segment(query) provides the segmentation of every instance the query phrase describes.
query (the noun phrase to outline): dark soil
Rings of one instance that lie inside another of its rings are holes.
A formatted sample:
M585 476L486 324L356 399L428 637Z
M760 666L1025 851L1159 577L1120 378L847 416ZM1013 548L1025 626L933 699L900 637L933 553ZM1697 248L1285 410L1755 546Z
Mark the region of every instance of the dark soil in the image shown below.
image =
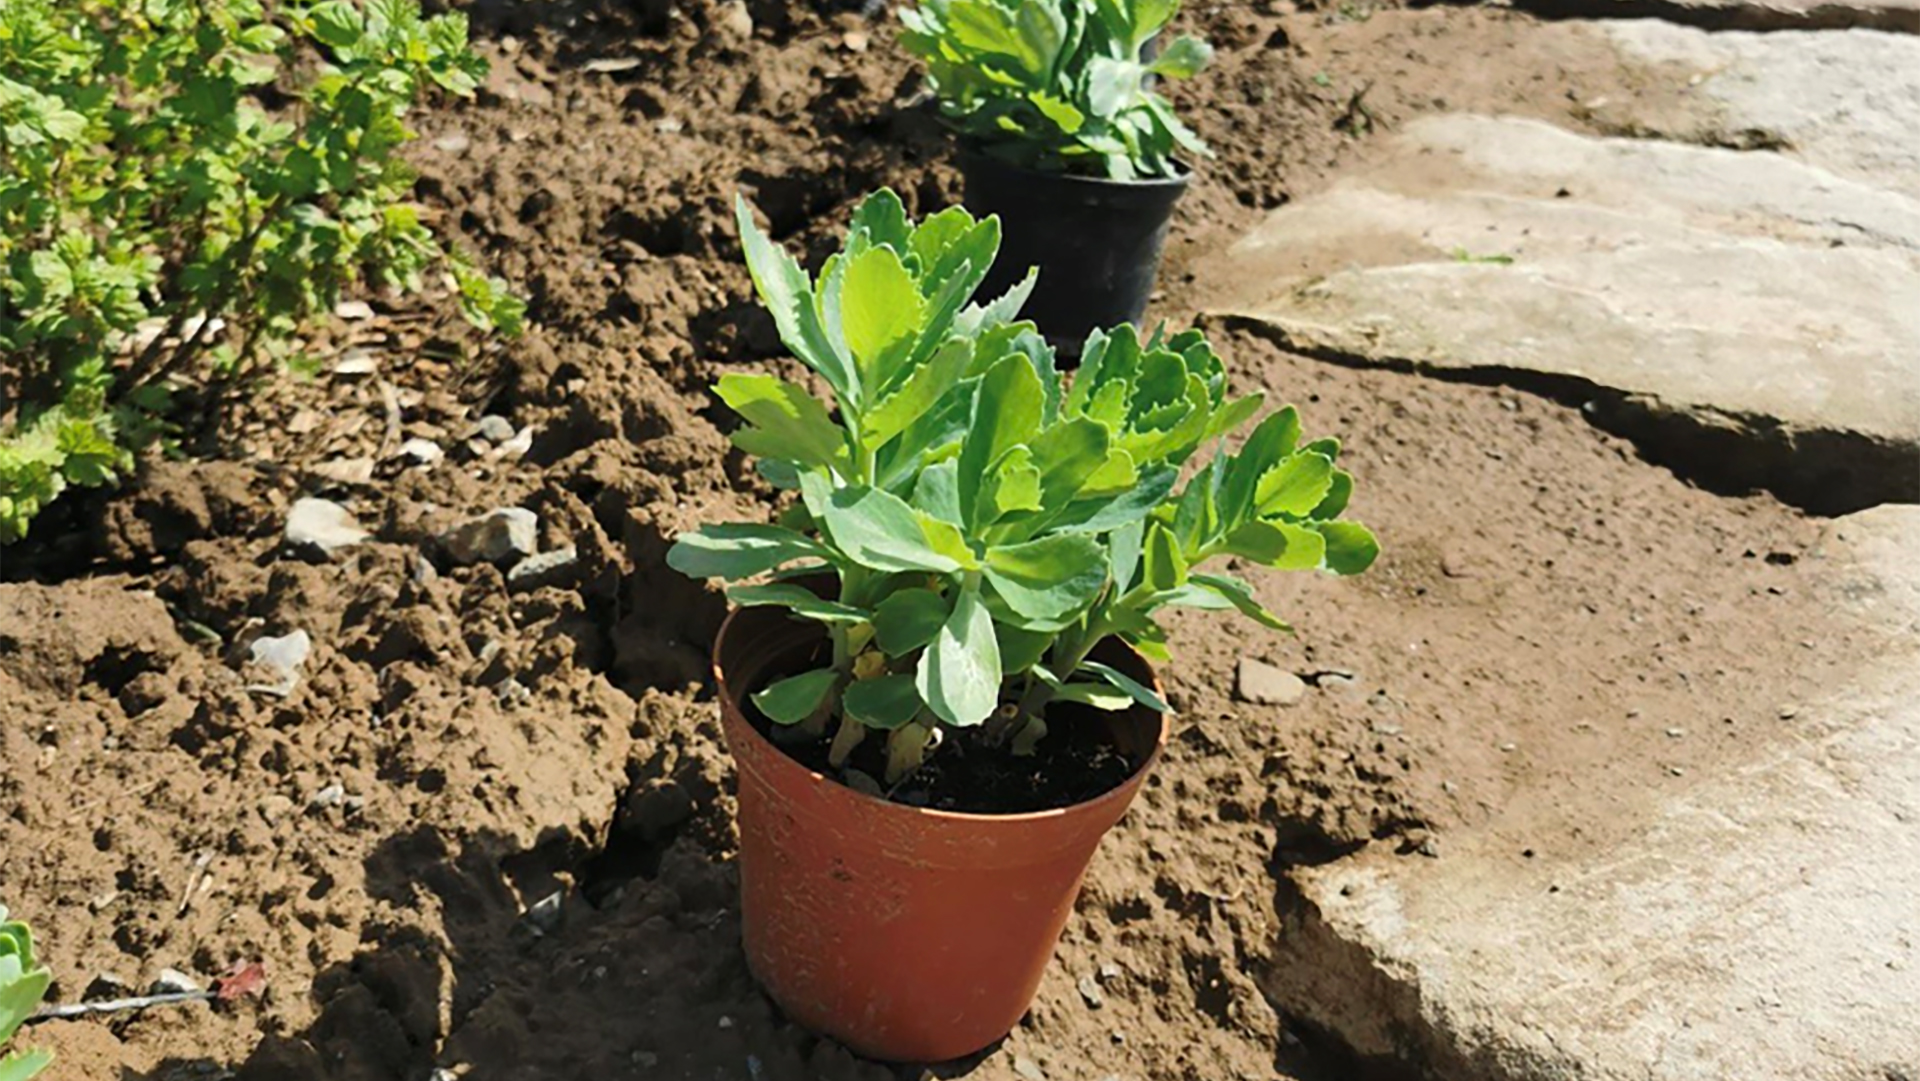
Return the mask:
M205 982L240 960L264 959L270 980L259 1000L34 1027L29 1039L63 1056L52 1077L90 1079L868 1079L900 1076L787 1023L754 986L738 947L731 787L705 659L725 602L663 564L671 537L699 523L771 515L773 495L723 437L732 421L706 387L738 364L794 371L750 293L727 208L744 190L787 245L819 259L856 198L885 182L922 214L958 194L943 135L910 101L917 83L884 18L782 0L491 1L471 5L493 72L478 102L419 113L418 193L434 220L529 296L533 328L498 347L467 336L445 302L370 297L376 314L323 327L313 344L324 374L348 345L373 351L377 372L279 381L208 428L213 461L155 461L129 490L72 502L70 523L0 557L0 901L33 921L63 1001L109 975L137 989L171 966ZM1591 778L1715 770L1849 656L1852 629L1832 614L1814 547L1823 525L1764 498L1726 500L1687 486L1563 406L1510 391L1330 367L1236 334L1220 337L1236 381L1300 403L1311 431L1339 433L1359 485L1353 512L1385 537L1386 554L1367 577L1260 576L1260 597L1303 629L1293 640L1196 613L1175 619L1167 691L1179 714L1166 755L1100 853L1035 1006L1002 1046L935 1077L1307 1078L1325 1066L1260 992L1282 924L1275 873L1375 843L1410 852L1503 806L1580 807ZM1179 208L1154 316L1190 320L1193 273L1253 219L1371 152L1350 118L1357 91L1383 126L1437 108L1517 112L1582 127L1574 99L1632 92L1603 46L1505 12L1193 3L1185 19L1221 47L1214 69L1169 91L1218 151ZM575 547L578 562L532 587L447 560L434 536L463 518L510 505L538 513L541 550ZM374 536L327 562L282 551L287 506L304 494L341 501ZM260 693L244 662L253 639L299 629L314 648L289 696ZM1299 672L1311 687L1294 707L1250 707L1229 693L1242 656ZM487 413L531 432L524 454L468 438ZM430 468L396 456L416 436L449 451ZM1685 717L1715 719L1685 741L1663 733Z

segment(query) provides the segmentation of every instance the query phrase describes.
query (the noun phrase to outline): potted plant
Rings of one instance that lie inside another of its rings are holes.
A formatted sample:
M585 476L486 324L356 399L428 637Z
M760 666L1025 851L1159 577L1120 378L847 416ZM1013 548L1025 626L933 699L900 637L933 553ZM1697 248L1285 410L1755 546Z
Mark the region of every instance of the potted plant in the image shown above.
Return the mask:
M1000 276L987 281L990 293L1006 287L1031 265L1042 269L1028 312L1058 349L1071 354L1092 329L1140 322L1153 287L1172 209L1187 187L1189 174L1179 155L1208 155L1208 149L1153 88L1155 77L1190 78L1209 62L1213 50L1201 39L1183 35L1157 50L1157 37L1179 8L1178 0L923 0L917 9L902 10L903 44L924 61L941 114L959 136L959 162L965 181L965 205L978 215L997 214L1005 225L1006 245Z
M726 373L716 390L745 422L731 437L775 486L798 494L777 522L716 524L679 536L667 561L686 575L725 579L735 607L714 647L725 735L737 763L745 951L755 974L789 1016L876 1059L932 1062L973 1052L1004 1034L1027 1008L1099 839L1122 815L1166 740L1166 707L1147 659L1167 656L1157 613L1168 604L1237 611L1282 629L1244 581L1202 565L1223 556L1285 569L1365 570L1378 548L1364 526L1338 520L1353 486L1330 439L1304 444L1291 407L1262 419L1235 454L1216 447L1259 412L1262 396L1229 397L1224 366L1198 331L1141 340L1129 326L1094 334L1070 383L1031 324L1016 321L1025 286L985 304L970 304L998 249L999 223L952 207L915 224L888 190L858 207L843 247L813 278L757 228L744 201L737 213L751 275L787 346L827 387L831 402L772 374Z

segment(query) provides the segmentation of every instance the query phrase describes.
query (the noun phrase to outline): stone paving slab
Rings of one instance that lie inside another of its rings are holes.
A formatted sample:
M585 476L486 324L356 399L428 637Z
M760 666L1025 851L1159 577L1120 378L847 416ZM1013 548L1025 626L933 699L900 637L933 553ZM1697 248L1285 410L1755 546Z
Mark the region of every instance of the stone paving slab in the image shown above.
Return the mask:
M1293 872L1291 903L1266 990L1283 1009L1337 1031L1362 1056L1411 1059L1445 1080L1718 1081L1732 1078L1879 1081L1920 1076L1920 700L1920 507L1884 507L1836 521L1819 555L1835 571L1837 601L1859 610L1885 631L1884 650L1862 666L1858 681L1800 709L1793 738L1777 740L1734 771L1703 777L1679 795L1619 792L1618 813L1593 826L1595 843L1566 852L1517 853L1497 822L1471 837L1450 840L1439 860L1376 853Z
M1702 106L1690 123L1673 124L1659 117L1636 117L1640 129L1672 138L1779 143L1790 156L1909 196L1920 197L1920 37L1867 30L1762 33L1705 31L1654 20L1603 23L1602 29L1626 61L1670 72Z
M1375 166L1328 191L1277 211L1232 248L1218 270L1228 284L1211 312L1252 321L1291 348L1345 360L1538 385L1550 393L1601 400L1614 426L1705 481L1737 488L1764 486L1819 510L1843 511L1887 500L1920 500L1920 211L1920 201L1778 154L1572 134L1533 120L1455 115L1421 120L1401 132Z
M1657 18L1676 23L1687 23L1720 30L1749 30L1762 31L1867 28L1920 34L1920 0L1519 0L1517 7L1550 17L1614 18Z

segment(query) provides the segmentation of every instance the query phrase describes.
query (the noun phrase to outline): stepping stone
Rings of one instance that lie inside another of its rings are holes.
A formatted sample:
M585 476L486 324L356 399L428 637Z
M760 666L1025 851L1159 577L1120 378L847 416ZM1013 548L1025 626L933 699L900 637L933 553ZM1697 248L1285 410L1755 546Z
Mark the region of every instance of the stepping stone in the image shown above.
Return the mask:
M1920 36L1865 30L1759 33L1705 31L1650 19L1600 24L1623 59L1690 88L1697 115L1680 124L1661 116L1635 116L1639 130L1672 138L1778 144L1793 158L1920 199L1920 68Z
M1523 9L1554 17L1655 17L1678 23L1692 23L1719 30L1807 30L1867 28L1920 34L1920 0L1519 0Z
M1449 841L1442 859L1410 859L1379 851L1292 873L1282 885L1288 919L1263 985L1280 1010L1337 1031L1359 1057L1407 1057L1435 1078L1492 1081L1581 1078L1687 1081L1727 1078L1897 1078L1920 1073L1920 904L1920 635L1920 508L1887 506L1835 521L1816 557L1830 562L1833 603L1865 616L1876 629L1856 680L1796 709L1732 767L1654 786L1619 781L1598 805L1567 850L1517 853L1529 823L1502 819Z
M1706 483L1739 490L1763 486L1819 511L1840 512L1920 496L1920 274L1920 201L1774 154L1577 135L1531 120L1451 114L1409 124L1373 169L1271 215L1209 272L1222 283L1212 313L1252 322L1291 349L1346 361L1514 383L1593 405L1594 418Z

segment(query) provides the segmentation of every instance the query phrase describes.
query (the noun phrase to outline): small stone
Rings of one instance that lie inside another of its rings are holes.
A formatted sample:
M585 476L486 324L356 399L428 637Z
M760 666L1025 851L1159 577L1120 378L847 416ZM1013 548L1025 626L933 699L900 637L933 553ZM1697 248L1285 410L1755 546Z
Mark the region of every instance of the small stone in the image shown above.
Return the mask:
M332 369L332 374L341 377L359 377L375 374L378 369L378 354L364 347L356 346L348 349L343 353Z
M685 121L675 117L662 117L654 122L655 129L662 134L677 134L685 130Z
M1047 1081L1047 1076L1037 1062L1025 1056L1016 1056L1013 1067L1015 1073L1028 1081Z
M1683 768L1679 766L1670 766L1666 768L1670 774L1675 777L1680 777L1684 776L1685 772Z
M649 1069L657 1065L660 1057L655 1053L647 1051L634 1051L631 1056L631 1061L644 1069Z
M842 44L848 51L856 53L863 53L867 51L870 45L870 36L861 30L848 31L843 37Z
M1796 717L1798 712L1797 707L1792 705L1784 705L1778 709L1778 717L1783 720L1790 720Z
M1115 1029L1110 1032L1110 1038L1113 1044L1118 1045L1125 1045L1127 1038L1126 1034L1123 1030Z
M362 543L371 537L344 507L327 500L315 498L303 498L295 501L290 510L284 533L286 545L297 552L329 558L338 550Z
M249 664L261 678L245 688L250 692L288 697L298 682L301 669L311 652L312 640L305 630L296 630L285 636L265 636L255 640L249 651Z
M454 131L434 139L432 144L435 148L443 152L454 154L463 153L471 147L471 139L464 132Z
M1517 744L1512 742L1507 742L1499 745L1499 750L1504 753L1511 753L1517 750Z
M1299 703L1306 691L1306 684L1298 676L1256 659L1243 657L1238 663L1235 694L1242 701L1258 704L1287 706Z
M513 677L509 677L499 683L495 688L497 699L503 708L512 709L532 701L532 691Z
M430 466L444 459L445 451L433 440L418 437L408 439L399 446L399 455L420 466Z
M343 803L345 797L345 789L340 783L332 783L318 790L309 802L309 809L323 809Z
M534 426L530 425L521 430L511 438L499 444L497 452L498 456L505 459L518 459L524 456L532 447L535 431Z
M718 1020L718 1027L722 1029L730 1029L735 1026L733 1019L729 1016L723 1015Z
M359 300L349 300L338 303L334 310L336 316L346 321L361 321L372 319L375 314L374 310L367 302Z
M427 586L437 582L439 578L439 573L430 560L422 556L416 556L412 571L412 579L416 585Z
M632 70L641 66L643 62L639 57L619 57L617 58L598 58L581 65L582 70L589 73L606 74L613 74Z
M375 464L372 458L364 456L329 460L310 466L310 472L315 476L338 485L353 485L366 484L372 480Z
M538 518L533 512L522 508L500 508L457 525L440 536L440 541L450 558L461 564L488 562L516 561L537 551Z
M720 7L716 23L719 29L737 39L743 40L751 37L754 31L754 23L746 4L741 0L731 0Z
M538 935L544 935L552 932L558 928L562 919L564 898L562 891L556 891L535 902L526 912L525 918L530 928Z
M494 444L502 443L513 437L515 429L512 423L504 417L490 414L481 418L473 432L480 437Z
M270 825L276 825L294 809L294 801L281 793L271 793L260 800L259 809L262 818Z
M1421 841L1417 849L1418 853L1424 857L1431 858L1438 858L1439 852L1436 841L1430 836Z
M1105 981L1109 981L1117 979L1122 975L1123 971L1117 963L1110 961L1105 961L1100 964L1098 972L1100 978Z
M574 546L568 546L531 556L516 564L507 574L509 589L515 591L530 590L558 583L571 577L579 562L578 549Z
M1471 568L1461 557L1454 553L1443 553L1440 562L1440 567L1443 575L1450 578L1464 579L1473 577L1473 572Z
M1082 975L1077 982L1078 991L1091 1009L1100 1009L1104 1004L1104 998L1098 983L1093 975Z
M202 989L196 981L184 973L172 968L163 968L150 987L148 993L153 995L177 993L193 993Z
M1665 733L1668 737L1677 739L1682 738L1685 734L1685 729L1675 727L1666 729Z

